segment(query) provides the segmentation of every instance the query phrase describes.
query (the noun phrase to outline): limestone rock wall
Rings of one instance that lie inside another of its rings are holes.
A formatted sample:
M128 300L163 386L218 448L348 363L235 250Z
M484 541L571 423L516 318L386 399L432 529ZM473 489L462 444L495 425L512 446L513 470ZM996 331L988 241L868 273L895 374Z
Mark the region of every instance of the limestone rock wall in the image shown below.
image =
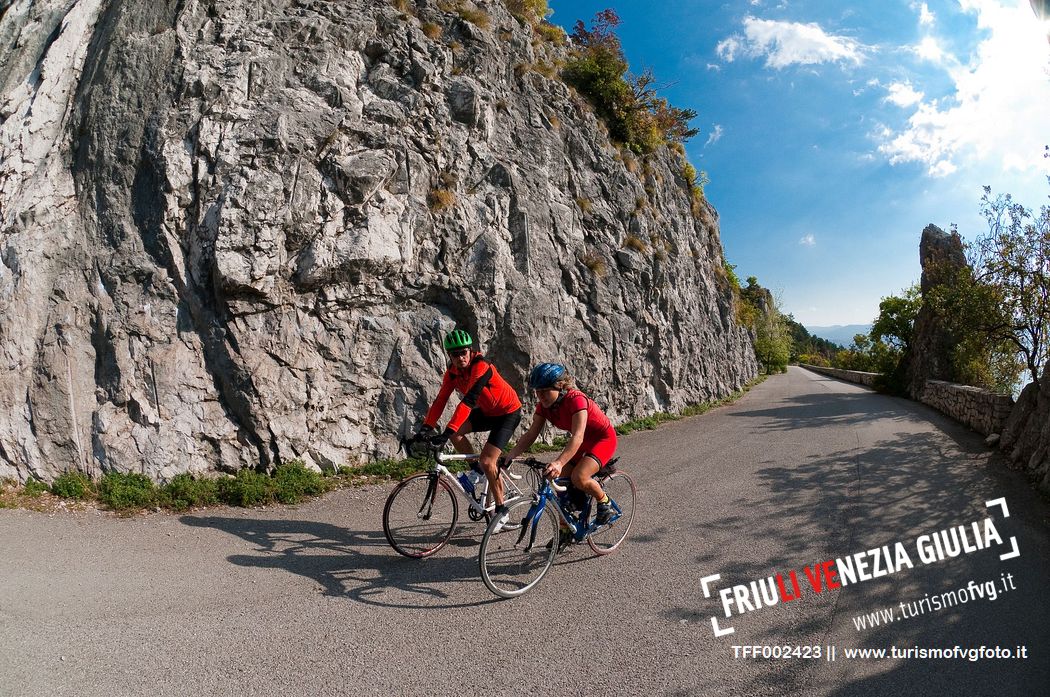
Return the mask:
M928 380L953 381L957 379L951 363L951 355L958 341L943 318L936 315L930 307L923 305L915 320L912 339L903 360L906 367L909 394L913 399L920 400ZM946 233L935 225L930 224L923 230L920 243L921 288L923 295L967 264L961 238L956 232Z
M139 471L161 480L180 472L263 467L295 457L322 467L393 453L397 436L417 423L445 368L439 338L455 325L469 329L515 388L534 361L562 359L617 421L716 397L740 387L758 372L749 336L737 326L724 275L716 212L705 203L694 217L679 155L667 148L644 160L620 153L584 101L549 72L566 50L540 40L497 1L475 3L491 19L487 27L467 22L449 4L420 0L404 15L385 2L301 0L7 0L0 4L0 402L0 476L51 478L65 469Z
M1000 444L1001 449L1012 462L1034 479L1037 487L1045 493L1050 494L1050 367L1047 367L1038 382L1032 382L1023 389L1003 429Z

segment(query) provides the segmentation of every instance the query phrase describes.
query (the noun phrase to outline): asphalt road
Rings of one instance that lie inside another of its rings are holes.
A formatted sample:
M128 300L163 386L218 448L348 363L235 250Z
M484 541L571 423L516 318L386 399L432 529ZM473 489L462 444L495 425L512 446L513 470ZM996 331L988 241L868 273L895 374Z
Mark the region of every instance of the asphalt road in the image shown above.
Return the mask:
M341 491L304 505L256 510L216 509L181 515L160 514L121 519L99 513L51 514L0 510L0 695L47 695L671 694L678 695L1050 695L1049 506L982 444L982 438L923 406L794 368L761 384L736 404L621 439L622 462L639 483L639 509L629 542L615 555L598 559L583 545L563 554L539 587L515 601L498 600L479 582L476 559L481 526L465 523L450 548L422 563L399 557L385 544L380 521L383 502L393 484ZM914 567L816 594L802 567L889 545L901 541ZM916 537L991 517L1002 543L925 565L917 556ZM717 590L796 570L801 598L725 618ZM1027 659L846 658L847 648L966 649L983 646L1027 650ZM734 656L733 645L821 646L823 657L767 659ZM853 618L914 601L921 615L858 631ZM991 582L997 593L935 610L930 599L968 586ZM703 597L701 578L720 576L711 599ZM735 633L716 638L711 616ZM1010 516L986 501L1005 497ZM1014 537L1020 555L1003 561ZM826 660L828 646L836 646L836 661Z

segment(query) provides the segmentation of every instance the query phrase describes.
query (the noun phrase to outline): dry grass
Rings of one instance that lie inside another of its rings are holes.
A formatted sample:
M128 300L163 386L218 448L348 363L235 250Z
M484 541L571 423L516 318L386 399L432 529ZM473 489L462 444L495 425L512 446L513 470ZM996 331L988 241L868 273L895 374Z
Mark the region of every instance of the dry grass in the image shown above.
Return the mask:
M445 211L454 206L457 200L455 193L451 190L440 188L434 188L428 196L428 205L431 212L437 214Z
M492 23L490 15L483 10L460 7L457 11L457 14L466 21L486 31L492 28Z
M540 22L535 28L537 33L547 42L560 46L565 44L567 39L565 32L558 26L545 22Z
M633 234L628 234L624 240L623 246L643 253L647 251L648 247L644 241L639 237Z
M555 115L551 115L548 119L550 124L553 129L560 129L561 125L561 120Z
M421 26L422 33L432 40L436 40L441 37L443 30L441 26L432 22L424 22Z
M595 252L585 252L581 257L582 263L593 273L598 277L604 277L607 272L607 266L603 257Z
M593 205L592 201L588 198L584 197L580 197L575 199L576 204L584 214L590 214L593 209Z

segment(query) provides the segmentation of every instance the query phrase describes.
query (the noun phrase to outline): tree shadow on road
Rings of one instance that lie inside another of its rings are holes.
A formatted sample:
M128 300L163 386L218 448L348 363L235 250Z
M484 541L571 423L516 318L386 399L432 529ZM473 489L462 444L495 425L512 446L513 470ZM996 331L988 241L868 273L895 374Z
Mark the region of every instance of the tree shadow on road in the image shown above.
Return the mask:
M963 644L971 637L978 644L1010 646L1025 643L1044 659L1050 644L1050 606L1043 601L1047 562L1038 562L1044 571L1028 574L1027 587L993 602L984 600L858 632L851 618L965 586L969 582L999 581L1002 572L1020 568L999 560L1013 534L1034 555L1046 559L1046 540L1033 535L1024 523L1038 524L1045 507L1017 474L1007 470L1000 456L984 447L981 436L921 404L868 392L844 394L810 394L786 399L782 407L734 412L732 417L761 419L755 433L791 434L793 442L819 437L815 430L833 424L849 428L881 419L886 429L864 431L870 442L808 457L789 463L766 462L756 473L757 481L731 503L732 515L698 515L695 528L712 543L696 560L703 574L721 573L718 589L795 570L803 587L802 599L726 619L718 596L692 607L681 607L664 613L665 619L709 623L712 615L723 625L738 625L734 643L766 644L802 643L873 647L924 647ZM857 664L863 671L841 663L815 671L798 661L771 665L755 686L772 679L787 692L807 693L831 676L831 694L1032 694L1010 690L1050 680L1050 664L1044 660L1012 663L1009 675L965 661L912 661L886 661L884 667ZM900 542L907 547L915 567L819 595L809 588L802 567ZM916 537L991 517L1006 545L923 565L914 550ZM984 502L1007 495L1012 518L1004 520L998 508L988 509Z

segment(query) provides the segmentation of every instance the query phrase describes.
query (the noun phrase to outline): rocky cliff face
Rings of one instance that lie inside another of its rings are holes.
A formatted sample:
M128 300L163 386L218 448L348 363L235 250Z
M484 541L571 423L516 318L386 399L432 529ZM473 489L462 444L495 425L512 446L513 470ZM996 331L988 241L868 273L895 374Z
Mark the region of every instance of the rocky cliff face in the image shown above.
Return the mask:
M1029 384L1023 389L1006 422L1001 435L1000 447L1015 466L1028 474L1041 491L1050 495L1050 366L1044 370L1040 380Z
M406 15L384 2L300 0L1 0L0 16L0 476L49 478L66 469L140 471L160 480L180 472L268 465L295 457L324 467L393 452L397 435L416 424L445 367L439 338L455 325L468 328L515 387L533 361L562 359L617 420L711 398L738 388L758 370L749 338L734 322L714 211L705 204L693 215L679 156L666 149L642 161L619 153L585 102L546 68L566 50L540 40L497 1L476 4L489 18L462 19L453 2L412 2Z
M921 402L927 379L955 382L956 378L951 361L952 353L958 341L944 320L924 304L917 315L908 354L904 359L909 395ZM920 261L922 272L920 287L925 296L931 289L967 266L963 245L958 233L946 233L935 225L929 224L922 232L920 244Z

